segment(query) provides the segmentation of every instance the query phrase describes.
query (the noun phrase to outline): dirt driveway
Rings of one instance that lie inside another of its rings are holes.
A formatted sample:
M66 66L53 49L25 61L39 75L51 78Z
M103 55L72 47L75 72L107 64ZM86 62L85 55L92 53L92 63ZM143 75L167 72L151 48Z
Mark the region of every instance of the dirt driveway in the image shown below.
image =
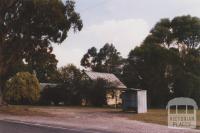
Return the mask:
M133 114L129 113L123 113L119 110L111 109L107 109L74 107L40 107L30 107L25 111L33 112L33 114L31 113L27 115L26 114L22 114L10 115L11 114L0 113L0 119L3 120L11 120L24 122L35 123L46 125L50 125L66 127L71 127L81 129L86 129L97 130L114 132L119 133L195 133L200 131L194 130L183 130L169 129L168 127L160 125L141 122L128 119ZM38 115L34 115L34 112L38 113ZM41 113L42 115L39 114Z

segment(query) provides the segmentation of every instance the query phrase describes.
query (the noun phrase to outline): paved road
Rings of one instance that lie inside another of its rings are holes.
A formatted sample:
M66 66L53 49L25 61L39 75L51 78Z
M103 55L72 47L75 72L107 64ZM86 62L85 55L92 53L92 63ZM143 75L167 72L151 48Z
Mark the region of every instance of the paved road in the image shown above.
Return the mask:
M0 133L107 133L109 132L101 131L97 131L85 130L70 128L63 128L59 127L45 126L29 124L20 123L4 121L0 121Z

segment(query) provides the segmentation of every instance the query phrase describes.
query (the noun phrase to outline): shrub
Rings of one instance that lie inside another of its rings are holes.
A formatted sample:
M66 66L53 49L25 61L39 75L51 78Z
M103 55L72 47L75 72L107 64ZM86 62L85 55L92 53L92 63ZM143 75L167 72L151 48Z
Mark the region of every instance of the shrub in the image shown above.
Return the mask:
M90 97L91 103L95 106L102 106L107 104L106 91L107 93L107 82L105 80L99 79L93 83L93 87L91 91L91 95Z
M90 104L94 106L102 106L107 104L107 102L106 93L109 86L108 82L104 81L106 80L100 79L95 80L97 81L87 81L89 80L82 81L81 90L82 97L86 100L86 103L87 105Z
M54 87L46 86L42 92L41 93L40 103L43 105L50 105L52 102L54 105L58 105L60 102L64 102L66 98L66 93L67 93L65 88L61 85Z
M66 105L81 105L81 101L80 94L78 90L72 86L69 86L72 84L70 84L64 83L66 84L62 84L55 87L48 86L47 85L41 93L40 102L40 104L45 105L49 105L53 103L55 105L59 105L59 103L62 103Z
M36 103L39 99L40 95L40 87L39 82L35 75L31 74L28 72L19 72L13 77L9 79L6 83L6 87L4 91L4 98L7 103L12 104L32 104Z

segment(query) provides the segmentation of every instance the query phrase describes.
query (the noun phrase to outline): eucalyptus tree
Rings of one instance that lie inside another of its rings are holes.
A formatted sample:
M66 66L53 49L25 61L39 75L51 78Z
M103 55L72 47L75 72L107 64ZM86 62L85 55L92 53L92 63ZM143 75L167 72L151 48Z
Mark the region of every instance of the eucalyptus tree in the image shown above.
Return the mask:
M52 52L53 48L52 45L53 43L60 44L66 39L68 35L68 31L72 28L75 32L81 30L83 25L79 14L75 10L75 2L70 0L64 2L60 0L1 0L0 3L0 85L2 89L6 80L11 76L10 72L19 62L23 62L29 64L34 68L42 64L51 64L51 61L42 61L46 59L42 59L40 62L40 57L44 57L43 58L51 56L51 58L56 59ZM52 65L56 64L55 60Z
M122 71L124 60L121 55L119 51L117 51L117 50L113 44L106 43L98 52L97 48L93 47L89 49L88 50L86 54L83 57L81 61L81 65L87 69L89 69L98 72L102 72L113 73L119 76L121 76L120 75Z
M172 97L178 97L182 96L194 98L199 104L200 102L198 96L200 93L200 28L200 18L188 15L186 16L179 16L172 19L161 19L152 29L149 34L145 39L143 43L140 47L137 47L129 53L129 56L127 60L127 63L124 68L124 73L123 77L128 86L132 87L136 87L148 90L149 97L152 105L159 106L161 105L164 106L167 100Z

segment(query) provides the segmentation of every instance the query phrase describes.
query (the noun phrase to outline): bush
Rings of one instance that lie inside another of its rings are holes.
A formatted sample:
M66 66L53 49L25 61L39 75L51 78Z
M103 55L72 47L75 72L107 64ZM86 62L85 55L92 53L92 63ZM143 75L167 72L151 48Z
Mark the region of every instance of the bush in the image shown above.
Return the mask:
M55 87L46 86L42 92L41 91L40 104L45 105L49 105L53 103L55 105L59 105L59 103L62 103L66 105L81 105L81 100L79 90L78 92L77 88L72 88L74 87L69 85L71 84L64 83L66 84L59 85Z
M107 93L107 82L105 80L99 79L98 80L94 82L92 86L94 87L92 88L91 89L91 94L90 98L91 102L94 106L102 106L107 104L106 91Z
M81 90L82 97L85 99L87 105L90 104L88 105L98 106L102 106L107 104L107 100L106 95L109 84L104 80L102 79L98 79L95 81L87 81L89 80L82 81Z
M54 87L46 86L42 92L41 93L40 104L45 105L50 105L52 102L54 105L58 105L60 102L64 102L66 98L66 93L67 93L65 88L64 87L59 85L59 86Z
M46 88L42 93L41 102L44 103L50 104L50 102L53 102L55 105L56 100L60 101L58 102L62 102L66 105L81 105L81 100L79 88L80 88L81 75L81 71L75 66L73 64L69 64L69 65L62 67L58 70L58 74L59 76L58 78L59 84L60 85L55 88ZM57 96L53 96L56 94L57 94Z
M19 72L13 77L9 79L6 83L6 87L4 91L4 98L7 103L12 104L32 104L36 103L39 99L40 95L40 87L39 82L35 75L31 74L28 72Z

